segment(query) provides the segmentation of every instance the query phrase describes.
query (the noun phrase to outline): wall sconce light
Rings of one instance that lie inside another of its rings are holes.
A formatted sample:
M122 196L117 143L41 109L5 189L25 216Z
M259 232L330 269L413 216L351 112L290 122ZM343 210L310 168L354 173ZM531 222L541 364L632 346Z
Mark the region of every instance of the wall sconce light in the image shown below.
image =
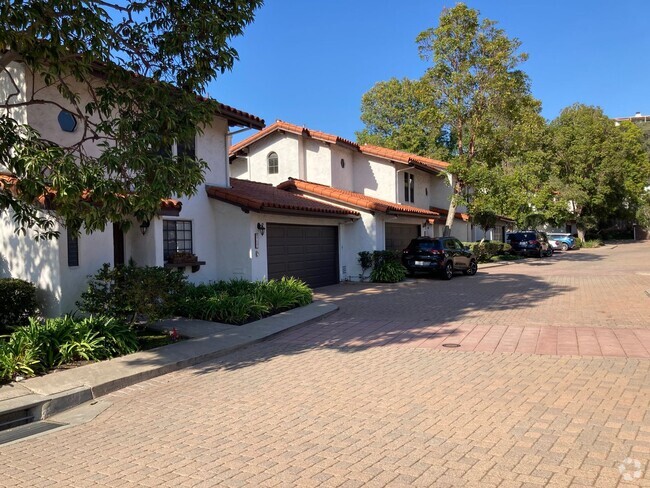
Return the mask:
M258 223L257 226L257 228L260 234L261 235L263 236L265 232L266 229L264 223Z
M144 220L140 225L140 230L143 236L146 234L150 226L150 221L148 220Z

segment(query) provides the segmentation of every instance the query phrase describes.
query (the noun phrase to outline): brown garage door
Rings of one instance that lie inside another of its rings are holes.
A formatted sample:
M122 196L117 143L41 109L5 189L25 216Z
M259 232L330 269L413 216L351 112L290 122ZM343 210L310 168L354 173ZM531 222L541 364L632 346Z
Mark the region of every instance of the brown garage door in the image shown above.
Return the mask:
M274 224L267 224L268 279L276 279L286 276L294 276L304 281L312 287L316 287L334 284L339 282L338 269L338 226L309 226Z
M401 251L406 248L412 239L418 237L420 234L420 226L411 224L403 224L385 223L385 230L386 238L385 236L386 250L390 250Z

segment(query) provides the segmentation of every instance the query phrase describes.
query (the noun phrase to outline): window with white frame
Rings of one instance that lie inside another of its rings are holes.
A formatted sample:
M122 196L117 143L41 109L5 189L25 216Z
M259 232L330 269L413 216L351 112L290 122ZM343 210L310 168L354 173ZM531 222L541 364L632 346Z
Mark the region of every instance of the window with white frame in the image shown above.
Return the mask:
M268 174L278 174L279 172L279 161L277 153L273 152L272 152L268 154L267 158Z
M192 229L192 221L186 220L163 220L163 233L164 259L168 260L170 256L180 252L193 254Z
M404 200L407 202L414 203L414 192L415 194L414 187L415 189L414 182L414 175L410 173L404 172Z

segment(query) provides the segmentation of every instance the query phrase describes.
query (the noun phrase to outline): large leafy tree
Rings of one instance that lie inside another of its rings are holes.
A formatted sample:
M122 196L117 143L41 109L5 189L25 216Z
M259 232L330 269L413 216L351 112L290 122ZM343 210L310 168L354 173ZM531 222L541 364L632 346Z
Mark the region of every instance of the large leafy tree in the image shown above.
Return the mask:
M238 54L230 44L233 37L241 34L263 0L155 0L113 2L101 0L13 0L0 3L0 80L5 88L0 107L0 162L4 171L17 178L0 183L0 210L12 209L18 230L34 229L36 237L56 237L55 223L58 219L75 232L83 226L88 232L102 228L111 221L123 221L132 216L146 220L153 215L162 197L191 195L203 178L204 162L183 155L172 157L169 148L172 143L187 141L209 123L220 105L200 97L208 81L233 66ZM70 143L46 140L25 122L24 111L49 104L71 112L79 124L76 133L80 136ZM48 87L57 89L59 101L48 95ZM41 210L54 207L55 213Z
M524 217L537 207L546 206L548 193L537 176L548 175L547 163L544 157L545 121L540 115L541 104L531 96L528 78L518 67L527 57L519 52L520 41L510 38L489 19L479 19L479 12L461 3L443 11L437 27L422 32L417 38L420 56L431 65L418 81L396 80L378 84L363 97L361 117L367 127L357 135L362 143L371 141L391 147L448 160L453 195L450 201L445 233L450 234L457 205L465 204L474 212L490 212ZM539 201L533 203L531 194Z
M576 104L564 109L550 125L551 141L551 156L554 167L554 175L560 183L557 198L569 211L572 217L576 220L580 237L584 238L586 232L594 232L607 226L614 220L633 220L644 199L644 189L650 178L650 164L643 143L642 131L631 122L624 122L618 126L597 107Z
M539 104L530 94L528 78L518 67L528 56L519 52L520 41L510 38L489 19L479 20L479 12L461 3L442 12L438 27L423 31L417 38L421 58L433 62L425 76L443 121L443 130L449 134L448 140L453 141L450 171L453 194L450 204L445 233L450 233L456 206L467 200L468 186L474 182L474 191L491 190L485 178L489 171L520 152L517 129L526 115L539 125Z
M448 151L444 144L441 131L442 124L431 91L423 80L398 79L394 78L384 82L380 82L362 96L361 119L365 125L364 129L356 133L358 142L362 144L366 143L409 152L433 158L447 158Z

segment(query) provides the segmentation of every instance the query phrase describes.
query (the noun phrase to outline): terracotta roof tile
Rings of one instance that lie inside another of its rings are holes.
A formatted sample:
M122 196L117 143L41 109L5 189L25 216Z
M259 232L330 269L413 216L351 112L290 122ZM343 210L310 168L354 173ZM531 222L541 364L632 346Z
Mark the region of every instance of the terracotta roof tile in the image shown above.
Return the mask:
M19 179L15 176L4 173L0 175L0 190L6 190L15 192ZM169 210L179 212L182 208L182 202L176 199L167 198L165 199L161 199L160 210ZM56 196L56 191L52 189L48 189L46 193L38 197L39 204L44 205L50 205L53 200ZM80 197L82 201L90 202L92 199L92 192L89 190L84 190Z
M334 135L319 131L313 130L279 120L259 132L232 146L229 155L233 156L242 149L276 131L284 131L294 134L308 137L325 142L336 144L343 144L362 153L379 157L396 162L421 168L421 169L439 171L444 170L448 165L448 163L406 152L367 144L361 145L347 139Z
M470 220L470 217L468 213L455 212L454 216L457 220L458 219L462 220L466 222ZM446 209L435 207L430 207L430 209L434 211L439 213L441 216L445 217L449 214L448 209Z
M377 211L392 214L401 214L434 218L440 215L436 212L416 207L394 203L368 196L359 193L333 188L329 186L318 184L291 178L289 180L278 185L279 189L291 191L299 191L317 196L327 198L341 204L350 204L373 211Z
M365 144L360 146L360 151L365 154L381 157L406 164L410 164L428 169L432 169L437 171L444 170L449 164L449 163L405 152L372 145Z
M205 186L208 196L222 201L260 212L267 211L276 212L280 211L298 212L319 215L333 215L346 217L359 216L359 212L334 206L296 195L277 188L269 184L231 178L231 188L212 186Z
M324 142L335 144L341 144L349 146L357 150L359 146L354 142L338 136L319 131L310 130L310 129L278 120L261 131L238 143L232 146L230 150L230 155L233 155L243 148L264 137L269 134L280 130L298 135L303 135Z

